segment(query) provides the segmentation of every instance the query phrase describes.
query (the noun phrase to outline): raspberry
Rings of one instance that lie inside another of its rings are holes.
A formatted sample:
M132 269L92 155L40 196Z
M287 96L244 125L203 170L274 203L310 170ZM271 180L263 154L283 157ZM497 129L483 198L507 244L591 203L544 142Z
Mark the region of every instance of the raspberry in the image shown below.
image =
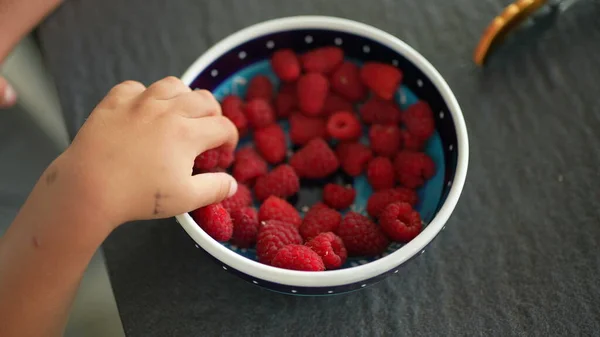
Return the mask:
M262 201L273 195L282 198L287 198L298 192L299 188L299 179L292 167L286 164L279 165L266 175L258 178L254 187L256 198L260 201Z
M389 204L382 212L379 218L379 222L382 229L391 240L405 243L408 242L417 236L422 231L422 222L419 213L412 208L410 204L402 202Z
M350 256L375 256L383 253L389 244L389 241L379 227L367 217L355 212L349 212L343 219L337 231L337 235L341 238Z
M330 93L325 100L321 115L327 116L334 112L343 111L353 111L354 109L353 105L348 101L344 98L334 93Z
M250 80L246 94L246 100L249 101L256 99L260 99L270 102L272 98L273 94L273 85L268 77L262 75L258 75Z
M271 220L276 220L283 221L293 225L297 228L301 226L302 220L297 210L290 204L286 201L282 199L275 196L270 196L263 202L259 209L258 216L260 222Z
M389 189L394 187L395 181L394 170L393 165L390 159L386 157L376 157L369 162L367 169L367 178L373 190Z
M388 157L393 157L400 149L402 137L400 128L395 125L384 125L374 124L369 131L369 137L371 149L378 155Z
M350 62L345 62L337 68L332 74L330 80L332 90L349 100L354 102L363 100L366 96L367 90L360 79L360 71L357 65Z
M356 196L356 191L350 186L346 187L335 184L329 183L325 185L323 192L323 198L325 203L331 207L340 210L348 208L353 203Z
M194 168L201 170L210 170L216 168L218 164L220 156L220 150L216 148L205 151L196 157L194 161Z
M234 152L230 150L226 150L225 148L221 148L220 154L218 162L218 167L224 169L226 169L230 167L234 161Z
M242 207L231 212L230 215L232 219L234 227L233 226L232 243L241 248L248 248L256 242L259 226L258 218L256 210L251 207Z
M267 164L259 154L251 147L246 147L239 150L235 153L235 159L232 172L233 177L240 183L252 184L255 179L267 173L268 168Z
M217 241L222 242L228 241L231 237L233 232L233 226L232 221L228 212L221 204L217 203L197 209L192 212L192 216L199 226L210 236Z
M294 52L290 49L282 49L273 53L271 60L271 66L275 74L284 82L288 82L295 81L299 77L301 72L300 63L298 58Z
M339 66L343 62L344 54L341 48L335 47L322 47L307 52L301 56L301 62L304 69L307 73L313 72L326 74L331 72Z
M267 162L271 164L276 164L284 160L286 156L287 147L286 144L285 134L282 128L277 124L273 124L264 128L254 131L254 142L258 151Z
M321 114L326 99L328 95L329 87L329 83L326 77L318 73L309 73L300 77L297 86L297 96L299 109L308 116L316 116Z
M259 231L257 237L256 252L259 262L267 264L271 264L273 258L281 248L290 244L302 244L302 238L298 232L297 228L291 224L282 221L274 220L270 220L260 224Z
M362 119L365 124L398 124L401 120L401 112L397 105L394 101L385 101L377 97L373 97L360 107L359 111Z
M397 180L402 185L408 188L417 188L423 185L426 181L435 175L435 164L431 158L427 154L420 152L410 152L402 151L397 154L393 163Z
M345 262L347 258L347 251L342 240L332 232L328 232L319 234L305 245L314 251L322 258L325 268L329 270L340 268Z
M377 62L366 62L360 70L360 77L363 83L376 95L385 100L391 100L393 97L403 77L402 72L397 68L391 65Z
M310 141L302 148L293 155L289 161L290 165L294 168L299 177L314 179L323 178L331 174L337 170L339 166L339 161L334 153L323 139L318 138Z
M281 119L284 119L290 116L293 111L297 108L297 101L295 92L291 93L283 92L283 89L277 96L275 100L275 109L277 117Z
M330 137L343 141L356 140L362 135L361 123L353 113L345 111L340 111L335 113L330 116L327 122L327 131Z
M410 189L404 188L397 188L393 189L380 190L374 193L369 197L367 204L367 211L370 216L374 218L378 218L381 213L385 208L389 204L397 202L404 202L408 203L413 206L417 203L418 199L416 192Z
M275 115L272 107L269 102L263 99L259 98L254 99L249 101L245 106L245 114L248 121L251 126L256 129L263 128L275 122Z
M236 127L240 136L243 137L247 133L248 129L248 122L245 115L243 111L243 101L238 97L233 95L229 95L223 99L221 106L222 112L224 116L231 120Z
M301 235L305 240L309 240L314 237L323 232L329 232L337 230L338 227L341 221L341 214L323 204L316 204L306 213L299 229Z
M420 140L425 141L431 137L435 131L435 122L432 111L428 103L420 101L408 107L408 108L403 115L403 121L409 133Z
M318 254L308 247L301 245L290 244L280 249L279 250L272 260L272 266L286 269L302 271L323 271L325 268L322 258Z
M412 135L406 130L401 130L403 149L405 151L415 152L419 152L423 150L424 146L424 141L423 141Z
M233 211L237 210L246 206L250 206L252 203L252 194L246 185L242 184L238 184L238 188L235 194L232 196L223 200L221 203L224 208L231 214Z
M292 143L298 145L303 145L316 138L324 138L327 136L326 129L326 124L325 120L317 117L308 117L296 112L290 118L290 124L289 135Z
M339 159L342 169L349 175L355 177L360 175L365 169L372 156L372 150L363 144L356 142L350 143L342 143L337 146L336 151L337 156Z

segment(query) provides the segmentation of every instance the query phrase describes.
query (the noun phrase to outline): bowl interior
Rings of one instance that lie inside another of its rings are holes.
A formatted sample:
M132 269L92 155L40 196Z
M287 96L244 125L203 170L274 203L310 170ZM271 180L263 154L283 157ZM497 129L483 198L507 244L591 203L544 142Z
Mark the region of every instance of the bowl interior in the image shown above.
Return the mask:
M346 59L359 64L366 61L378 61L392 64L400 68L404 73L403 83L396 94L395 99L403 110L420 99L429 103L436 117L436 132L430 139L424 151L435 161L437 174L418 190L419 201L416 206L426 226L434 217L439 209L444 203L449 192L456 169L458 151L455 127L447 106L434 84L413 64L401 55L383 44L365 37L339 31L319 29L301 29L274 33L250 40L230 50L226 51L199 74L190 85L191 89L200 88L210 90L220 100L229 94L234 94L244 98L248 81L253 77L260 74L270 77L277 88L280 84L269 64L270 55L277 49L290 48L300 53L322 46L336 45L344 50ZM373 193L365 175L354 178L339 172L326 180L301 182L301 189L297 196L289 200L303 215L308 208L315 203L322 200L321 192L323 184L333 182L353 185L357 192L357 197L351 209L364 214L368 198ZM256 260L255 249L242 249L225 242L224 246L249 259ZM367 258L356 257L348 259L343 268L353 267L373 261L382 256ZM398 243L392 243L382 257L388 255L403 246ZM240 139L239 146L251 144L252 140L251 135ZM367 129L366 127L361 141L368 145ZM279 121L285 131L289 128L287 121ZM287 148L295 150L289 139Z

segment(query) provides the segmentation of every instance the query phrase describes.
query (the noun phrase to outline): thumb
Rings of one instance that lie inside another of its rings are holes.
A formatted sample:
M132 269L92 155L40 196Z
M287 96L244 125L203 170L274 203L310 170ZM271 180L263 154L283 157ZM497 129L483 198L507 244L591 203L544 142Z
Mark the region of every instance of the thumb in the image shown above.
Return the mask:
M0 108L7 108L15 104L17 96L15 91L9 83L2 77L0 77Z
M203 207L207 205L220 202L236 193L238 184L234 178L228 174L224 173L205 173L203 174L199 174L192 177L192 186L193 194L192 198L196 208Z

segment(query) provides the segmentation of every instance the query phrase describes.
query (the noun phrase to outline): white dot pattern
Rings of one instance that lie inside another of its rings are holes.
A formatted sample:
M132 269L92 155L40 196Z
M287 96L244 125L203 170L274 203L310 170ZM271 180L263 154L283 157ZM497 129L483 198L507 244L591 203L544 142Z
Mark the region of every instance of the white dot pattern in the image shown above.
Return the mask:
M238 55L239 59L243 59L242 60L246 58L247 54L245 51L240 51Z
M335 38L334 40L334 44L338 46L342 45L343 41L342 39L338 37L339 38Z
M363 47L363 52L368 54L369 52L370 54L370 46L366 45L364 46Z
M212 77L216 77L218 75L218 71L217 69L213 69L210 74L211 74Z
M305 38L305 42L308 44L312 43L313 41L313 37L311 35L307 35Z
M267 42L266 45L267 48L270 49L274 48L275 44L274 42L270 40L270 41Z

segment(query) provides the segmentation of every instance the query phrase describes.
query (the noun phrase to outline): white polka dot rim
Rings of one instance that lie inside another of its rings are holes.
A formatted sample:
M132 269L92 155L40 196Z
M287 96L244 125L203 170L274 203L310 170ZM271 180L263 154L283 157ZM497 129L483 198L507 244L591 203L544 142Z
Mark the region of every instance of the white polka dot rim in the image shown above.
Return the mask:
M274 42L270 40L270 41L267 42L266 45L267 48L270 49L274 48L275 44Z
M211 75L212 77L216 77L218 74L218 70L214 69L211 71Z
M308 44L312 43L313 41L313 37L311 35L307 35L305 38L305 42Z
M334 44L338 46L342 45L343 41L341 38L338 37L334 39Z
M239 59L241 59L242 60L246 58L247 54L245 51L241 51L241 53L240 51L238 55Z

